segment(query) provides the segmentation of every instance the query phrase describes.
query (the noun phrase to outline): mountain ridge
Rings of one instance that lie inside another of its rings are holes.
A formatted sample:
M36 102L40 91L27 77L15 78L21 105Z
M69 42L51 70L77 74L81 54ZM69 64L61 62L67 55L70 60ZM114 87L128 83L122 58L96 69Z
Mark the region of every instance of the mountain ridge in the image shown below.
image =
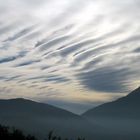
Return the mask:
M32 103L37 105L41 105L45 107L46 106L48 108L59 109L60 110L68 113L76 116L81 116L77 114L76 114L64 109L51 105L46 103L38 102L33 100L22 98L14 98L10 99L0 99L0 103L3 102L4 103L5 101L8 105L8 102L13 103L14 106L14 103L18 103L26 105L25 104L25 103L29 105L33 104ZM16 105L15 107L17 107Z
M29 99L17 98L13 98L15 99L10 99L0 100L0 124L7 126L15 127L22 130L25 132L29 133L43 139L51 130L55 131L58 135L66 137L74 138L80 136L84 137L91 136L93 132L91 131L94 126L95 125L92 125L84 118L83 117L65 110L63 109L58 108L51 105L46 104L28 100Z
M112 112L112 116L117 116L117 113L120 111L125 111L121 113L123 114L125 118L126 116L127 115L132 113L130 112L135 112L136 110L139 114L136 114L138 115L134 117L140 117L140 109L139 111L140 101L139 103L140 95L140 87L138 87L138 88L131 92L127 95L118 99L117 100L106 103L105 103L94 108L90 109L82 114L82 116L88 117L91 116L102 117L109 116L110 113L110 116ZM124 112L126 112L126 115L124 115ZM121 115L120 116L121 118Z

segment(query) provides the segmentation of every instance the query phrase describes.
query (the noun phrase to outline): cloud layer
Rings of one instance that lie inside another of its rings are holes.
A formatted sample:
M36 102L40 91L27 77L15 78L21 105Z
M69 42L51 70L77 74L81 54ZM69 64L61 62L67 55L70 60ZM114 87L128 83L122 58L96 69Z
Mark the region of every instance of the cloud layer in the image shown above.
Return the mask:
M104 1L100 0L96 1L88 0L63 0L59 1L55 0L13 0L12 2L9 0L0 0L0 81L0 98L24 97L42 100L45 99L51 101L53 99L64 102L68 101L68 104L73 101L77 102L85 104L92 103L100 103L110 99L118 97L118 95L126 93L136 87L140 84L140 60L140 10L140 0L123 0L125 1L108 0ZM100 100L97 96L103 95ZM108 98L103 98L106 93ZM87 100L86 96L90 97Z

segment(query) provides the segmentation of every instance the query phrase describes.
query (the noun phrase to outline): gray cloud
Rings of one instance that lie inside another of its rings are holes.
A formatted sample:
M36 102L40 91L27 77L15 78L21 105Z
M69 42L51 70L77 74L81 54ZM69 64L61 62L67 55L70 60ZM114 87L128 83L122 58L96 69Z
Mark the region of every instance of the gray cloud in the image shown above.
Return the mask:
M2 63L0 64L5 63L16 60L25 56L25 52L23 52L19 54L18 55L6 57L4 58L0 58L0 63Z
M31 61L32 60L24 62L23 62L19 64L18 64L14 67L19 67L26 66L36 63L40 62L40 60L33 60Z
M33 25L32 27L28 27L23 29L11 37L8 37L8 39L4 40L4 42L9 41L13 41L23 36L24 36L30 32L34 29Z
M64 77L58 76L52 76L54 77L49 77L44 80L44 82L50 82L61 83L71 81L69 79Z
M104 68L97 69L93 71L82 73L79 75L78 74L79 79L83 85L91 90L96 90L102 92L102 91L107 92L128 92L128 88L129 86L126 81L127 81L128 77L127 76L131 73L126 69L122 69L118 70L112 67L113 68L106 67L102 67Z
M64 41L68 39L68 36L62 36L64 37L57 38L53 40L49 41L46 43L40 46L39 47L39 51L43 51L48 49L60 43L62 43L62 41Z
M136 53L140 53L140 46L139 48L137 48L133 51Z

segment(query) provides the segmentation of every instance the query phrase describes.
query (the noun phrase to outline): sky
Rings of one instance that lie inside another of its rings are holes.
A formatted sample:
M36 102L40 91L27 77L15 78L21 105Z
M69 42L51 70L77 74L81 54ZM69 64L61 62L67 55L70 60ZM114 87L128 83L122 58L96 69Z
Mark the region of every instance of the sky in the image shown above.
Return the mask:
M122 1L110 0L42 0L0 0L0 99L19 98L25 98L51 104L68 110L80 114L88 109L103 103L114 100L125 95L140 85L140 4L140 0L124 0Z

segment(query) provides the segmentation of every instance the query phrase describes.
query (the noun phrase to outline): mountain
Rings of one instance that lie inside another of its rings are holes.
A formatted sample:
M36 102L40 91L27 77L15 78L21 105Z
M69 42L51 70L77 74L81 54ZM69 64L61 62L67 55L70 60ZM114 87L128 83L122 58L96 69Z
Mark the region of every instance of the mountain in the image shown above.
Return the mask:
M96 117L101 118L122 118L139 119L140 117L140 87L135 90L131 92L131 93L124 97L120 98L115 101L114 101L107 103L101 105L89 110L82 115L82 116L90 118L91 117L98 118Z
M119 137L120 139L135 140L140 139L140 87L139 87L126 96L118 99L115 101L103 104L99 106L89 110L82 114L83 117L92 122L95 123L101 127L103 127L105 131L104 130L104 135L110 135L111 138L111 135L113 139Z
M88 140L127 140L140 140L140 87L135 90L126 96L111 102L103 104L99 106L89 110L80 116L59 108L46 104L36 102L29 100L24 99L20 99L0 100L0 124L4 125L13 126L19 129L23 130L23 132L28 133L36 136L41 139L47 136L47 135L50 130L54 130L55 134L64 137L68 137L69 139L78 137L79 136L84 137Z
M90 131L92 130L93 126L87 121L82 117L62 109L46 104L35 102L30 100L22 99L11 99L9 100L0 100L0 124L4 125L13 126L24 131L25 133L29 133L36 136L40 138L42 138L46 137L49 132L49 131L53 130L57 134L64 137L68 137L71 138L81 136L85 137L88 136L94 132Z

